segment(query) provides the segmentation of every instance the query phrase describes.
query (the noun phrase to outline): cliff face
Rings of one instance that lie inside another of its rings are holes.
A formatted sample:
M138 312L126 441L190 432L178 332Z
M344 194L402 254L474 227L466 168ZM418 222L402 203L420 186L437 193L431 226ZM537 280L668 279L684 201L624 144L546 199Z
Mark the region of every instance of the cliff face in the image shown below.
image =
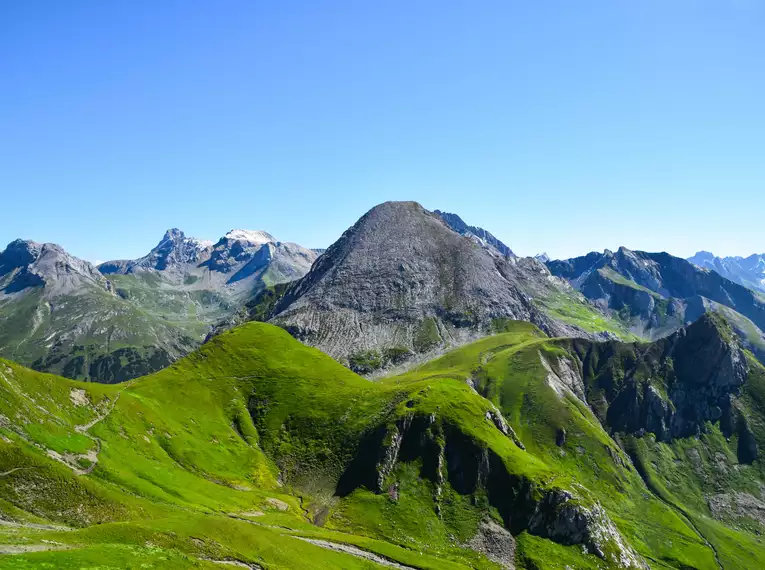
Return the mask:
M706 422L719 423L721 431L727 436L748 432L747 420L740 412L736 401L747 377L746 358L737 338L722 318L706 314L694 324L652 344L592 343L572 341L573 352L579 358L579 370L587 401L603 424L613 431L635 434L653 433L660 442L697 435L706 431ZM740 461L750 462L756 451L746 450Z

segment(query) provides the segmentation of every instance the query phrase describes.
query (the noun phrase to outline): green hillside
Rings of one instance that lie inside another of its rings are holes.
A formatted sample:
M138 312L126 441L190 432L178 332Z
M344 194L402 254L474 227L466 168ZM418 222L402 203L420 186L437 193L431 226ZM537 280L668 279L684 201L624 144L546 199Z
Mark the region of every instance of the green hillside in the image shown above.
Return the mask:
M588 382L575 341L550 339L529 323L507 322L502 333L467 345L404 375L371 383L272 325L252 322L221 335L162 372L119 385L86 384L32 371L0 360L0 554L0 568L224 568L233 564L253 568L359 568L406 567L426 569L491 568L559 569L570 568L746 568L765 559L758 521L719 509L712 512L703 499L719 481L717 453L725 454L729 490L753 493L763 479L758 460L744 466L737 461L737 436L726 441L715 424L701 435L659 444L652 435L609 435L587 405L550 376L563 377L561 362L571 361ZM765 418L759 407L765 393L765 371L752 358L742 402L748 417ZM676 457L697 448L701 467ZM760 441L764 424L751 422L753 437ZM645 345L609 344L629 351ZM636 463L615 443L617 437Z

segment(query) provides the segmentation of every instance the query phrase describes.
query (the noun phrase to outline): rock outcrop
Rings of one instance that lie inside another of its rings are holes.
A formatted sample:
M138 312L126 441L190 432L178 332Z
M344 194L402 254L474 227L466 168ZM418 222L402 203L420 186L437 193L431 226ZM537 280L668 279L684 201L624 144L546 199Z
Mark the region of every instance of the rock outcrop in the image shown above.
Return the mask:
M627 543L600 504L590 498L584 489L541 488L537 483L510 473L499 455L479 445L456 425L449 424L434 414L429 416L415 415L406 416L389 425L381 425L360 444L356 457L351 462L338 483L337 494L344 497L360 486L378 493L395 491L396 501L402 491L395 481L397 464L415 462L420 465L420 477L433 483L436 489L433 498L435 512L440 512L439 500L443 486L448 485L461 495L484 494L503 519L504 527L484 521L479 528L479 535L474 540L476 549L490 555L493 560L510 569L514 544L513 536L524 531L566 545L580 545L588 552L620 568L647 568L644 561Z
M666 338L647 345L612 343L587 343L573 340L573 350L579 357L588 402L603 424L613 431L636 434L653 433L660 442L697 435L706 431L706 422L719 423L722 432L728 436L739 433L741 463L750 463L757 455L756 443L746 435L750 433L745 416L738 411L737 398L747 377L746 358L737 338L724 320L716 315L708 314L689 326Z

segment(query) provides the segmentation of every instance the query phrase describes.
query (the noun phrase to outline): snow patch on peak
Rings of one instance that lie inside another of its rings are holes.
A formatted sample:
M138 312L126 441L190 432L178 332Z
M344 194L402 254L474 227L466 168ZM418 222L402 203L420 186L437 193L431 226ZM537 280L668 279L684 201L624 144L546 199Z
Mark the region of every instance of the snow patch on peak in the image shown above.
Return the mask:
M193 246L199 250L203 250L213 246L214 242L210 240L200 240L196 238L187 238L188 242Z
M237 229L233 229L224 236L227 239L237 241L245 241L254 244L263 244L275 242L275 238L266 232L260 231Z

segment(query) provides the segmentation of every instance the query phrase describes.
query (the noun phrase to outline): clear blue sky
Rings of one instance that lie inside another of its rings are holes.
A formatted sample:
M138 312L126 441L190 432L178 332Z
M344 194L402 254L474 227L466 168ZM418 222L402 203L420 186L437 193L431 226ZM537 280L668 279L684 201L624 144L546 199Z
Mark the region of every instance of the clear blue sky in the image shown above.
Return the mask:
M337 1L201 0L4 0L0 12L0 247L17 237L60 243L74 254L90 260L142 256L174 225L197 237L215 239L231 228L265 229L280 239L314 247L329 245L369 207L386 200L417 200L427 207L458 212L467 222L487 228L523 255L545 251L558 258L619 246L689 255L702 247L724 255L765 251L765 2L754 0L482 0L477 2L436 0Z

